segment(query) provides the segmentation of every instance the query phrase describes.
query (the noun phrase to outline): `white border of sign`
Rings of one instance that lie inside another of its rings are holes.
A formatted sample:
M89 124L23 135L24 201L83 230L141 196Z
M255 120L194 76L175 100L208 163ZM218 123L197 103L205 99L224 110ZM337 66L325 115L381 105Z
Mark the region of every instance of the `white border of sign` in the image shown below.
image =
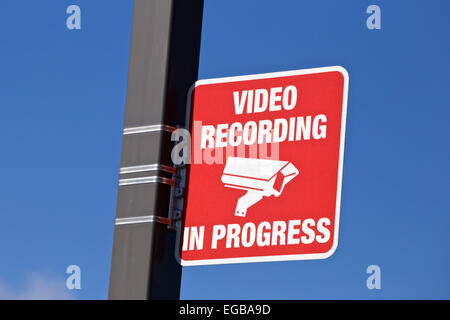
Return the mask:
M184 260L180 258L179 250L181 230L180 231L181 223L177 223L177 235L175 252L175 256L178 262L183 266L194 266L239 263L285 261L325 259L333 255L337 248L338 244L339 224L341 201L342 180L345 139L347 109L348 91L349 78L347 70L340 66L324 67L279 72L218 78L200 80L196 81L189 91L187 97L187 128L190 120L191 98L192 93L196 87L203 85L241 81L301 75L338 71L343 75L344 81L341 126L341 132L339 154L339 161L337 185L335 220L334 240L332 248L327 253L311 254L298 254L288 255L268 256L237 258L215 259L193 260Z

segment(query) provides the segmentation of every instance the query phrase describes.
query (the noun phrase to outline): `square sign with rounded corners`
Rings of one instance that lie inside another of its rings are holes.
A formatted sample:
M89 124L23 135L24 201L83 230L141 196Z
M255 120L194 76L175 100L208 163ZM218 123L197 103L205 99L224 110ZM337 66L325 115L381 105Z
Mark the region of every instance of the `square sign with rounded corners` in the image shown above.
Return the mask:
M340 208L348 83L348 74L343 67L329 67L197 81L190 92L188 102L192 146L187 177L185 212L184 219L179 232L178 257L182 266L249 262L324 259L332 255L337 247Z

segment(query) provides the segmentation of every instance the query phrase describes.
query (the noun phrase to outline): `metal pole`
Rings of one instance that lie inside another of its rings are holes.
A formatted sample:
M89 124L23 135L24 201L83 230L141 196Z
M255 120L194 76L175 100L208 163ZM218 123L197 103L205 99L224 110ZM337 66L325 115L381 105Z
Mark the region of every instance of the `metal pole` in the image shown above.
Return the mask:
M178 299L180 290L181 267L176 261L174 256L176 235L173 230L169 230L166 224L168 215L172 177L172 165L170 156L172 145L169 134L174 127L184 125L186 109L186 98L189 87L197 80L203 6L203 0L134 0L134 7L127 92L119 185L110 278L109 299Z

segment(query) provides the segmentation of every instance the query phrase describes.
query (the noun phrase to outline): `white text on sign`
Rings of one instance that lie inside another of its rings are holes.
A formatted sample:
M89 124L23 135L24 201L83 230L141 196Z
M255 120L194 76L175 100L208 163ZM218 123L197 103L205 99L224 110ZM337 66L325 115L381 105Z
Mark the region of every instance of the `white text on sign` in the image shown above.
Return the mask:
M286 245L295 245L317 243L325 243L329 241L330 237L330 229L329 231L330 221L327 217L316 220L309 218L304 220L275 221L271 222L264 221L258 224L251 222L245 223L242 227L238 224L219 225L215 225L207 232L211 232L211 242L208 249L217 249L219 245L226 248L233 248L258 246L258 247ZM183 251L199 250L203 250L204 246L205 232L205 226L193 226L184 228L183 245Z
M317 114L298 117L284 118L279 118L272 120L249 121L245 123L235 122L231 124L203 125L201 132L201 149L210 148L224 148L228 146L235 147L243 144L245 145L279 143L286 141L293 141L308 140L312 139L317 140L326 138L327 118L325 114ZM233 92L234 104L234 108L236 115L242 114L245 108L247 114L253 113L270 112L279 111L283 109L289 111L294 109L297 104L298 96L297 90L295 86L289 86L284 89L281 87L270 88L269 90L263 89L236 91Z

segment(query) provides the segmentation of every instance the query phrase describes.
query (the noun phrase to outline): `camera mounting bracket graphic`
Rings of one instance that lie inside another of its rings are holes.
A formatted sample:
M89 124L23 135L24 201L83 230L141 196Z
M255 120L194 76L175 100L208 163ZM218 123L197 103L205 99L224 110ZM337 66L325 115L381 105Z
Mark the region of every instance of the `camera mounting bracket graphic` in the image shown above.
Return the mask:
M259 201L264 197L274 196L276 197L280 196L286 184L299 174L299 170L294 165L288 161L250 158L232 157L228 157L221 179L225 186L231 188L245 190L248 192L238 199L235 214L237 216L245 217L247 209Z

